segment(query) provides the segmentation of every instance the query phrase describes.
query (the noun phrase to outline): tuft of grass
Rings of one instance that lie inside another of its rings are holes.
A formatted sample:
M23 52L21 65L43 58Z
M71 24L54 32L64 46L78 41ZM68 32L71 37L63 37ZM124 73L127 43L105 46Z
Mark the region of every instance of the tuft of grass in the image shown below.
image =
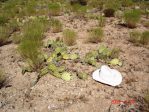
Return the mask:
M6 77L3 71L3 70L0 69L0 90L4 85L4 84L6 81Z
M56 3L51 3L48 5L49 11L49 15L52 16L59 16L61 12L61 9L60 4L55 2Z
M104 16L100 16L98 19L98 22L100 27L104 27L105 25L105 17Z
M62 23L57 19L51 19L50 23L51 29L53 33L57 33L62 31L63 27Z
M139 42L141 37L141 33L137 31L134 31L130 32L130 39L129 40L134 43L138 43Z
M124 20L126 24L129 28L135 28L137 24L140 20L141 16L141 14L139 10L128 10L124 12Z
M141 33L137 31L132 31L134 32L130 32L130 40L131 42L139 44L140 43L144 45L148 44L149 42L149 31L145 31L142 33Z
M0 46L7 44L8 42L9 37L11 33L10 29L6 26L0 26Z
M23 37L21 42L19 46L19 51L21 55L28 63L28 65L33 69L31 70L38 71L36 70L40 69L43 59L42 61L41 56L42 55L41 52L42 40L47 27L47 22L44 20L38 19L34 19L36 20L33 20L26 24L23 29Z
M100 28L94 28L90 30L89 33L88 41L93 43L97 43L102 41L104 36L103 30Z
M133 1L131 0L121 0L121 3L123 7L129 7L133 5Z
M141 37L140 42L143 44L149 44L149 31L144 31L146 32L143 32Z
M71 46L75 44L76 44L76 39L77 35L76 32L72 31L74 30L67 29L63 31L63 41L66 45Z

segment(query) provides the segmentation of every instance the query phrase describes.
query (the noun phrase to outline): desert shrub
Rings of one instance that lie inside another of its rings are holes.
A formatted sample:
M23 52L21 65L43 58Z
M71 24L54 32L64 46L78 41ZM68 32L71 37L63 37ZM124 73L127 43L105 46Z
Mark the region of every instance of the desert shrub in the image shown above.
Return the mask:
M126 24L128 27L132 28L136 27L137 23L140 21L141 15L139 10L128 10L124 12L124 20Z
M6 80L6 77L3 71L3 70L0 69L0 89L3 87Z
M61 32L63 28L62 27L62 23L57 19L51 19L50 24L52 32L55 33Z
M34 20L33 20L26 24L23 29L23 37L21 42L19 46L19 51L22 57L27 61L29 65L34 71L38 70L41 66L41 64L43 60L41 58L41 48L43 36L44 32L45 32L47 27L46 28L47 22L44 20L36 19Z
M139 42L141 37L141 33L137 31L134 31L130 32L130 39L129 40L134 43L138 43Z
M149 31L145 31L144 33L143 31L140 41L142 44L148 44L149 42Z
M89 33L88 41L94 43L96 43L101 42L104 36L103 31L101 28L94 28L90 30Z
M85 16L87 10L87 6L83 6L79 4L74 4L71 9L75 14L77 17L81 17L80 18Z
M115 11L119 9L120 8L120 4L119 0L114 0L110 1L112 0L107 0L105 4L105 6L104 13L106 17L113 17L115 13Z
M59 3L51 3L48 5L49 11L49 15L52 16L59 16L61 12L61 8Z
M105 17L103 16L99 16L98 21L100 27L106 26L105 25Z
M1 46L8 43L8 40L11 33L10 29L6 26L0 26L0 46Z
M76 44L76 36L77 36L76 32L72 31L74 30L67 29L63 31L63 41L66 45L71 46L75 44Z

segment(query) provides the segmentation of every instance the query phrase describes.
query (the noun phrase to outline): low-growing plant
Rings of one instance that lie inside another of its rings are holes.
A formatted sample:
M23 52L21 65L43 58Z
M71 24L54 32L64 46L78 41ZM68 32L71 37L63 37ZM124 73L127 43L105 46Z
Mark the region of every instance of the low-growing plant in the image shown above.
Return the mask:
M59 16L61 12L61 9L60 4L55 2L56 3L52 2L54 3L50 3L48 6L49 10L49 15L52 16Z
M105 25L105 17L103 16L99 16L98 21L100 27L106 26Z
M140 42L143 44L149 44L149 31L144 31L146 32L143 32L141 37Z
M88 41L93 43L97 43L102 41L104 36L103 30L100 28L94 28L90 30L89 33Z
M128 10L124 12L124 20L127 26L131 28L135 28L138 22L140 21L141 15L139 10Z
M3 87L6 80L6 77L3 71L3 70L0 69L0 89Z
M9 41L8 40L11 33L10 29L6 26L0 26L0 46L1 46L8 43Z
M71 46L75 44L76 44L76 39L77 35L76 32L72 31L74 30L67 29L63 31L63 41L66 45Z
M55 33L61 32L63 28L62 27L62 23L57 19L51 19L50 24L52 32Z
M130 32L130 39L129 40L134 43L138 43L139 42L141 37L141 33L137 31L134 31Z

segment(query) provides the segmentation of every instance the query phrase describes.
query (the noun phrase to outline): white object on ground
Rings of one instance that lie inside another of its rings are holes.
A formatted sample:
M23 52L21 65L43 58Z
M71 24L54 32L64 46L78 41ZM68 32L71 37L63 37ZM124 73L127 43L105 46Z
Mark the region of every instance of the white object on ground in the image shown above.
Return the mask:
M114 69L112 69L105 65L101 66L101 69L96 69L98 70L94 71L92 75L93 79L100 82L108 85L115 86L119 85L122 81L122 76L120 72Z

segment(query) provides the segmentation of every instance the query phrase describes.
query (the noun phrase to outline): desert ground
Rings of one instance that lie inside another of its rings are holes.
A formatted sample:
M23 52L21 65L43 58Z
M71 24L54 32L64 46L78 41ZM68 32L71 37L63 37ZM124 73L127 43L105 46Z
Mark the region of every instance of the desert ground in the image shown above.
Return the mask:
M98 43L94 43L86 42L86 38L88 37L88 33L90 28L98 27L98 21L95 19L87 19L77 18L72 14L65 14L65 13L59 16L55 16L54 18L60 20L63 24L63 29L73 29L77 34L76 44L72 46L68 46L68 50L73 53L77 53L82 59L88 51L96 50L100 45L104 45L110 48L120 48L119 59L123 62L122 66L115 66L109 65L109 67L116 69L121 73L123 78L121 84L117 87L113 87L96 81L92 79L92 72L104 65L108 65L108 64L101 60L98 61L98 66L92 66L87 64L83 64L79 62L75 62L71 60L66 60L63 62L67 69L74 71L85 72L88 74L88 79L84 80L79 79L76 75L72 75L72 80L68 81L63 80L55 77L49 73L40 78L40 80L35 84L34 84L37 78L37 72L27 72L24 74L22 74L22 66L25 63L18 52L18 45L12 42L2 46L0 46L0 65L3 69L5 73L7 78L6 83L0 90L0 112L124 112L128 111L131 107L135 107L139 112L145 112L149 111L148 106L144 99L144 95L149 88L149 45L136 45L129 41L129 33L134 30L138 30L142 32L149 29L141 23L148 20L146 17L142 16L140 21L137 25L137 27L132 29L120 24L122 21L115 17L106 18L105 26L103 27L104 35L104 40ZM56 40L62 37L62 32L54 33L49 29L44 35L43 44L46 44L48 40ZM134 100L133 104L126 104L122 105L121 103L115 104L112 103L113 100L127 101ZM50 52L48 48L42 46L42 50L46 52ZM100 15L100 11L95 12L87 12L96 15Z

